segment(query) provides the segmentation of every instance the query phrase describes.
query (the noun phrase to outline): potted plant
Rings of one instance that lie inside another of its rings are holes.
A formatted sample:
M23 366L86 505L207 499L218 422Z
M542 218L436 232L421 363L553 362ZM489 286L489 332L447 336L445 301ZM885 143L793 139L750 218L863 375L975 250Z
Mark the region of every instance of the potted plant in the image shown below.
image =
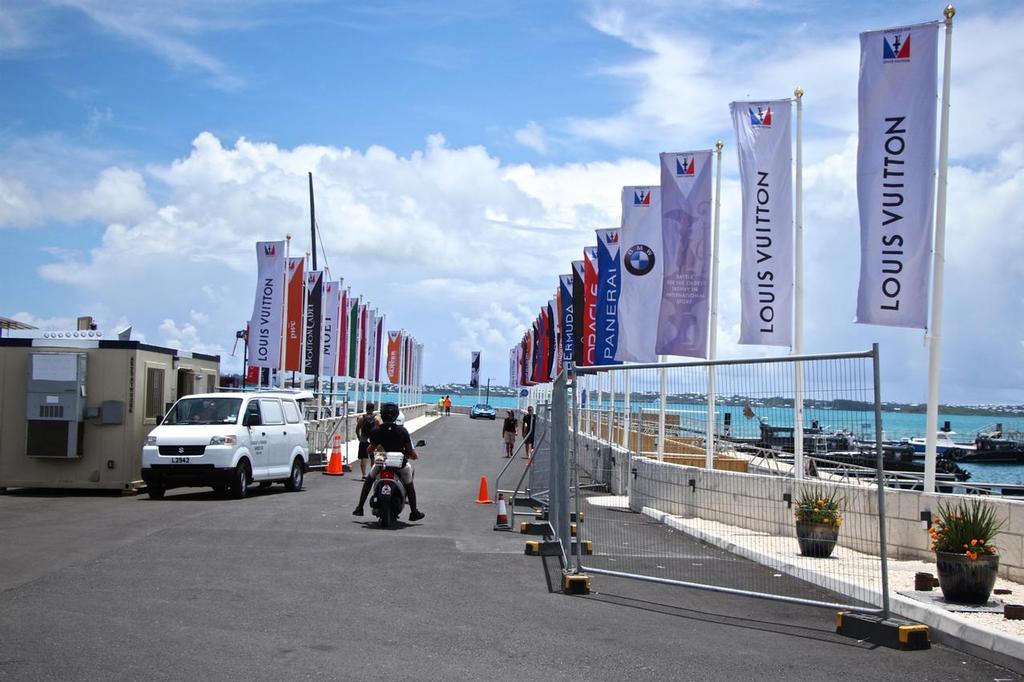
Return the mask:
M997 519L995 511L978 500L963 501L951 506L940 503L930 531L932 542L931 549L936 552L937 570L940 587L946 600L955 603L980 605L987 602L994 586L998 570L999 557L993 540L1003 526L1002 520Z
M797 538L802 556L826 558L832 554L837 540L840 526L843 520L841 511L845 499L832 492L828 492L816 487L813 491L805 491L797 502L795 515Z

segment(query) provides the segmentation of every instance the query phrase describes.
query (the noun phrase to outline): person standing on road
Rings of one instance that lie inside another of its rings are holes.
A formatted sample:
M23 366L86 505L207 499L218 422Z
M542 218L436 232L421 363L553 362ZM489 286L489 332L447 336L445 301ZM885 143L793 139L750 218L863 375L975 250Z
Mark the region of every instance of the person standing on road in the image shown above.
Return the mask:
M525 458L530 458L532 455L534 440L534 433L535 417L533 411L533 407L529 406L526 413L523 417L522 424L522 432L525 444Z
M444 408L444 412L445 416L450 416L451 412L451 402L450 397L446 395L443 402Z
M506 417L503 421L502 432L502 438L505 445L506 454L506 458L513 457L513 447L515 442L517 426L517 421L513 412L509 410Z
M438 415L444 415L444 396L438 398L437 405Z
M366 479L370 456L369 449L369 435L381 422L374 412L375 408L375 404L371 402L366 404L366 412L358 418L356 426L356 434L359 442L358 449L358 457L361 473L361 481Z

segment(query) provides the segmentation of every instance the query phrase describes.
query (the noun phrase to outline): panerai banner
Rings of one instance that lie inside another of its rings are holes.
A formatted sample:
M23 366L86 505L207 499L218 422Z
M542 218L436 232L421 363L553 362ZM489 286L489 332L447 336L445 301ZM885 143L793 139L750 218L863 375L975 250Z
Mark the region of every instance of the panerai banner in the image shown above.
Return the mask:
M741 295L741 323L740 344L792 346L794 269L791 120L791 100L755 102L734 102L730 104L737 141L742 198Z
M598 278L596 320L597 330L595 346L595 365L610 365L617 364L618 338L619 334L618 317L618 308L621 281L620 232L618 228L596 230L598 258Z
M622 226L620 235L621 275L621 289L618 312L619 334L617 359L638 362L653 362L657 360L656 345L660 307L662 298L663 254L661 199L661 187L629 186L622 190Z
M249 331L248 344L248 363L250 367L271 368L280 368L283 331L283 320L285 288L285 241L276 241L272 242L256 242L258 268L257 285Z
M661 154L662 229L664 258L663 291L658 325L657 354L706 358L708 353L708 323L710 307L711 211L712 195L712 151Z
M857 180L861 234L861 261L856 322L923 329L927 327L933 225L935 202L937 68L938 22L860 34L859 129Z

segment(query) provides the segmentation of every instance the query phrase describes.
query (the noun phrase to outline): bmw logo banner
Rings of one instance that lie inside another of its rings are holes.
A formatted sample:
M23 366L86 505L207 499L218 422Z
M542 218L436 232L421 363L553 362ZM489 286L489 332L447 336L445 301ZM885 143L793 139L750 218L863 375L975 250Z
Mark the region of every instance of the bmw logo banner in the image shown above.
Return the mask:
M622 226L619 236L619 248L621 255L621 288L618 301L618 360L638 362L653 362L657 360L656 350L659 318L663 291L663 253L661 191L658 186L626 186L622 193Z

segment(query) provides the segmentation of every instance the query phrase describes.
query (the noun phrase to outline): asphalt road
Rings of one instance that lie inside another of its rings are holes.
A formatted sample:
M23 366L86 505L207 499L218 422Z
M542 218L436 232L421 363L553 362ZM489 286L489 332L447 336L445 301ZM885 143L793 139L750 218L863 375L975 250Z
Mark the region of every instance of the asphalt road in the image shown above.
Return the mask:
M164 500L46 492L14 492L0 497L0 679L376 679L786 680L957 680L1019 679L1008 671L941 645L925 652L897 652L836 636L832 611L596 576L592 596L572 597L557 593L558 563L523 555L524 536L493 531L494 507L473 504L481 474L492 480L501 465L500 422L481 422L454 415L437 421L414 435L429 441L417 466L417 485L426 520L384 532L374 522L350 516L360 487L355 475L336 479L310 473L304 492L287 494L280 485L241 501L224 500L205 490L172 490Z

